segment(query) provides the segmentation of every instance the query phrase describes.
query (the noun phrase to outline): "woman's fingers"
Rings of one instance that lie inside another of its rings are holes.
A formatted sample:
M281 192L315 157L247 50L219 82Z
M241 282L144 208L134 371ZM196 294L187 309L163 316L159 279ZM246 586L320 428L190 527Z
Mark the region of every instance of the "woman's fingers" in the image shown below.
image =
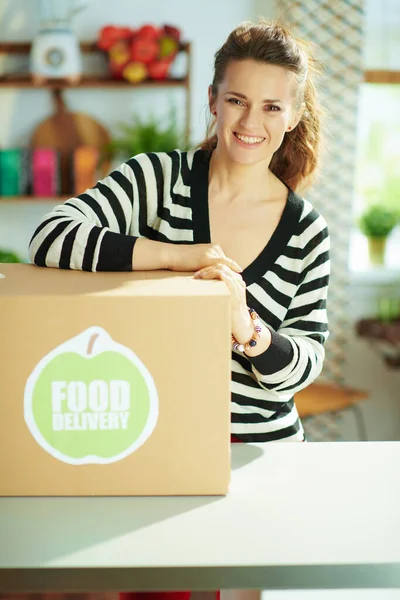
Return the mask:
M246 289L246 285L242 277L238 274L234 272L229 268L222 264L222 265L213 266L204 268L194 274L194 278L209 279L215 279L217 278L223 280L228 286L232 294L238 297L238 298L242 296Z
M240 274L235 272L229 267L223 263L216 263L216 264L205 267L201 269L194 274L194 277L201 277L205 274L209 273L210 272L224 272L230 275L232 275L243 281L243 280Z
M226 285L231 297L232 319L238 314L242 320L243 309L246 309L246 285L242 277L223 264L219 264L214 266L203 268L194 274L194 278L209 280L216 279L223 281ZM235 331L234 321L232 321L232 331Z
M212 266L216 264L223 264L231 269L236 272L240 273L244 270L236 262L225 255L221 246L215 245L212 249L212 259L214 262Z
M196 278L207 280L218 279L224 282L227 286L232 296L237 297L239 294L240 288L239 290L238 282L231 276L235 274L232 271L232 275L229 274L222 269L214 269L205 272L201 272Z
M194 275L195 278L210 279L217 278L226 279L232 282L234 274L231 270L232 276L228 272L221 268L207 268L200 271Z
M222 275L228 278L232 281L236 288L242 292L246 290L246 285L241 275L231 270L230 268L223 264L219 264L201 269L194 274L194 278L210 279L217 278L223 279Z
M234 271L238 273L244 272L243 271L243 270L236 262L231 259L227 258L226 261L227 261L227 265Z

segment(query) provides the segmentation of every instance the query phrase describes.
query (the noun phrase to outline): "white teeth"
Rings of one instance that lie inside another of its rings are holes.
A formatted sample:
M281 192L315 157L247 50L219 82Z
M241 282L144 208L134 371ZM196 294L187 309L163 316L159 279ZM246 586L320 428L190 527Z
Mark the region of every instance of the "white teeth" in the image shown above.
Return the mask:
M242 136L241 134L237 133L235 133L236 137L245 143L250 144L260 143L265 139L263 138Z

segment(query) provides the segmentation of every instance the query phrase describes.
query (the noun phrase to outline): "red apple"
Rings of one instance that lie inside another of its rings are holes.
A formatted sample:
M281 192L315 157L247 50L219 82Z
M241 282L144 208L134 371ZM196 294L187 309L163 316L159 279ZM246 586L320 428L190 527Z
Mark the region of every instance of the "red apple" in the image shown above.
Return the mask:
M123 27L108 25L102 28L98 34L98 38L97 45L100 49L108 51L115 43L119 41L124 40L131 38L134 32L131 28L127 27Z
M130 48L130 52L131 60L135 62L141 62L145 64L149 64L156 59L159 53L159 46L158 42L154 39L148 38L142 38L138 35L132 40Z
M158 39L161 33L161 30L157 27L153 25L149 24L147 24L142 26L136 31L136 35L142 39L149 39L154 40Z
M169 58L164 58L166 59L161 59L154 62L148 65L148 72L150 79L157 80L164 80L167 78L170 66L171 66L172 62Z

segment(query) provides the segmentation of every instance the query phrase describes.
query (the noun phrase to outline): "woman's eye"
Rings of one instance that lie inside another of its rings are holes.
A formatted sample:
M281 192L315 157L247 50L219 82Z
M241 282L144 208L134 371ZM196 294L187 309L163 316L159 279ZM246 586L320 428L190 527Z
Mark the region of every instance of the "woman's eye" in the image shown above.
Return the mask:
M229 102L236 105L242 105L242 103L239 99L235 98L229 98L228 101Z
M266 109L267 112L278 112L282 109L279 106L275 105L266 105L265 109ZM232 104L236 106L244 106L243 102L237 98L229 98L227 101Z

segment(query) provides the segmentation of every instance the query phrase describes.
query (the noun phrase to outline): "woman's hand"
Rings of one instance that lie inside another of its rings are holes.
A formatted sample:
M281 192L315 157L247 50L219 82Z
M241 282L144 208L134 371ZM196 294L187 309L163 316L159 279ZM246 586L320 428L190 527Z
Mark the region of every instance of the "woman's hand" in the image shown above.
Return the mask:
M254 328L253 323L248 311L246 297L246 285L241 275L235 272L225 264L218 263L195 272L194 278L205 279L219 279L225 282L231 295L232 332L234 336L239 343L245 343L250 340L254 332Z
M173 271L195 271L218 264L225 265L230 271L239 273L243 270L236 262L226 256L222 249L218 244L196 244L190 245L166 244L168 250L166 262L167 262L166 268Z

